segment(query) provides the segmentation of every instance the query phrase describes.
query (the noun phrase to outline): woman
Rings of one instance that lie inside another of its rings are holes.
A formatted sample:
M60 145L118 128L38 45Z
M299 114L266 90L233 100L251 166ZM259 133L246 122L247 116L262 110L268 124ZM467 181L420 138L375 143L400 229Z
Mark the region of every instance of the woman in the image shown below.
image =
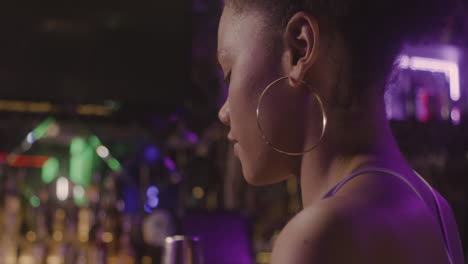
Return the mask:
M441 5L437 0L354 1L348 0L227 0L219 25L218 58L229 87L229 97L219 113L220 120L230 128L229 139L235 143L234 150L241 162L244 176L249 183L256 185L272 184L296 176L300 178L303 208L284 228L275 243L272 255L272 264L341 263L409 263L456 263L464 263L460 240L454 218L448 203L419 176L415 174L402 156L392 135L386 117L383 96L385 83L403 43L423 40L426 32L432 32L440 19L448 13L448 0Z

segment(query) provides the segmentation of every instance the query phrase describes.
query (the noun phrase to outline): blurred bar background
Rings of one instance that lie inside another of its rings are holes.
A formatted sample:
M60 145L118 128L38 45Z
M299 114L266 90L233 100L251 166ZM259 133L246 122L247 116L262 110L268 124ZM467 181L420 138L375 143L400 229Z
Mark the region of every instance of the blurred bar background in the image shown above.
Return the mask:
M222 2L213 0L133 1L66 1L45 0L2 3L0 9L0 172L0 264L160 264L165 237L178 234L201 237L205 264L268 264L273 241L283 226L301 207L298 184L294 177L284 183L264 187L249 187L242 178L240 166L225 138L227 130L217 119L217 111L227 95L216 60L216 33ZM402 150L414 168L445 196L454 210L467 254L468 232L468 16L461 10L459 15L447 18L447 27L439 45L424 47L407 46L401 55L396 73L390 80L385 97L388 116Z

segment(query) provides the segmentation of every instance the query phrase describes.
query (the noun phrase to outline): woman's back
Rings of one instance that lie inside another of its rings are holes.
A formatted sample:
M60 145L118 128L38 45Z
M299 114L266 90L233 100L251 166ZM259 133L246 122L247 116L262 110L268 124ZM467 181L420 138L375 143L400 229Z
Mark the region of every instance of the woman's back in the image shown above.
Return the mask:
M273 256L272 263L280 263L288 259L295 259L296 263L323 263L324 261L332 263L410 263L464 264L460 240L451 209L445 199L436 192L444 219L444 226L448 237L449 253L453 261L451 263L445 249L444 236L438 221L437 206L427 186L423 191L420 184L416 183L418 177L408 177L408 182L414 183L414 190L418 191L425 202L403 181L386 173L378 172L369 172L354 177L344 179L341 188L333 188L322 202L319 208L306 208L292 220L286 226L276 242ZM311 241L320 244L321 252L315 252L307 249L307 244ZM313 262L300 262L303 260L312 260ZM339 250L339 254L334 253L333 249ZM328 195L335 189L334 195Z

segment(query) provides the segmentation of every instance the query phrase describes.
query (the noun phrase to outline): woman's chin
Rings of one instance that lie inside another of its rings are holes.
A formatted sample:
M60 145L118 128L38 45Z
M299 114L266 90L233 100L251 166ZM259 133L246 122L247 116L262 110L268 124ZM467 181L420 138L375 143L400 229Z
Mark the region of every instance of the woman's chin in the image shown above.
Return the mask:
M286 179L282 178L276 178L272 177L272 174L264 173L250 173L243 171L244 178L248 184L255 186L262 186L274 184L278 183Z
M244 176L244 178L248 184L252 185L253 186L261 186L270 185L265 181L263 181L253 177L248 177Z
M264 150L260 150L256 155L252 157L245 155L241 155L246 152L240 152L240 161L244 178L250 185L261 186L275 184L283 181L287 179L289 175L292 175L292 169L297 165L297 160L292 157L287 157L282 154L274 152L268 148Z

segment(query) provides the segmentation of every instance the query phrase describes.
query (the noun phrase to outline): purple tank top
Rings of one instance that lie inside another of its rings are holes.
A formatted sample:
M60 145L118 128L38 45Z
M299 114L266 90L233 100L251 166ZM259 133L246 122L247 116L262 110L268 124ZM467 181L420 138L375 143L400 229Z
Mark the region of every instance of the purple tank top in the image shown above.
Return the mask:
M394 176L398 178L408 185L419 198L427 205L425 201L414 187L409 181L399 174L393 171L387 169L381 168L366 168L368 169L359 170L346 177L331 189L323 196L322 200L330 197L337 193L339 189L352 179L360 175L371 172L379 172L388 174ZM448 245L448 233L447 235L445 220L441 212L441 208L439 200L433 189L419 174L415 172L423 182L427 185L431 192L435 202L437 210L438 221L444 238L445 248L450 264L453 264L453 261L451 251Z

